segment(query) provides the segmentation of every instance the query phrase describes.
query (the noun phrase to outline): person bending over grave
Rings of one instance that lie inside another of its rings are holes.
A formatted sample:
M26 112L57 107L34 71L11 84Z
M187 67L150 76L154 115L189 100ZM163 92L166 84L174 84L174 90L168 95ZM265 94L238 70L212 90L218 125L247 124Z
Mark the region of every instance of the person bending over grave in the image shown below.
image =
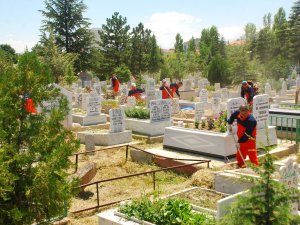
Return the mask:
M119 81L115 74L112 74L111 83L111 85L113 89L114 96L117 96L119 91Z
M249 85L247 81L243 81L242 83L241 92L241 97L245 99L246 99L247 103L251 105L252 104L253 96L253 90L251 86Z
M139 88L137 88L135 83L132 83L131 85L131 89L128 94L128 96L134 96L135 98L140 100L141 98L141 93L145 92L144 91L143 89Z
M162 99L166 99L173 98L173 93L170 88L167 84L166 80L164 78L162 81L162 87L161 85L160 89L162 92Z
M231 126L235 119L237 119L237 134L238 138L236 158L239 166L241 168L247 167L246 166L244 162L248 154L250 160L253 164L258 165L258 161L256 149L256 128L257 122L252 114L250 113L248 105L243 105L239 107L239 110L234 111L230 117L227 121L229 125L229 131L232 132L232 126Z
M181 81L179 82L178 82L170 84L170 88L172 92L173 95L175 91L175 93L176 93L180 100L180 96L179 89L183 84Z

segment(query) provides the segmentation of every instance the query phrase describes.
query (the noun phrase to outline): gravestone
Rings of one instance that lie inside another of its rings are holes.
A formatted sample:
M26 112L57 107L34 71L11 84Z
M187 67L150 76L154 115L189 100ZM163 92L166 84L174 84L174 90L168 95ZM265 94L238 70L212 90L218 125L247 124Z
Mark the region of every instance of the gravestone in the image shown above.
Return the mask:
M204 116L205 110L204 108L205 104L204 102L199 102L201 103L196 103L195 106L195 123L196 121L200 122L201 121L203 116Z
M199 80L201 81L198 81L198 87L200 91L205 88L203 80Z
M190 79L184 79L183 82L183 90L186 91L192 91L192 80Z
M149 109L149 105L152 100L156 100L156 91L154 90L147 90L146 93L146 105Z
M101 109L100 104L101 104L100 100L100 96L89 96L91 97L87 97L87 105L86 109L87 113L87 116L91 116L100 115Z
M156 99L162 99L162 91L160 90L158 90L154 93L156 93Z
M180 109L179 103L179 99L177 98L173 98L173 101L171 101L172 114L176 114L179 113Z
M244 98L240 97L236 98L232 98L227 101L227 119L229 119L229 118L234 111L238 110L240 106L246 104L246 102ZM237 123L235 120L234 123L232 125L232 133L234 133L234 135L237 131Z
M221 101L224 102L228 100L229 96L229 92L227 88L222 88L221 91Z
M129 96L128 98L127 96L127 100L126 107L133 108L136 106L136 98L132 96Z
M82 106L82 94L81 90L77 90L77 92L75 94L75 103L74 107L77 108L81 108Z
M202 102L207 103L208 101L208 93L207 89L201 89L199 93L199 98L201 103Z
M285 184L289 187L297 190L298 188L298 165L295 161L294 163L292 158L289 158L284 164L286 165L282 166L281 166L279 171L280 175L280 182L281 182ZM294 202L293 204L292 202L292 213L298 215L298 202Z
M110 132L112 133L116 133L123 132L125 129L125 116L124 109L122 108L119 108L115 109L111 109L109 110L110 120Z
M212 110L214 115L218 115L220 113L221 109L221 104L220 106L221 102L221 99L218 97L214 97L216 98L212 98Z
M121 85L120 92L122 97L123 96L127 96L128 94L128 90L127 85Z
M268 126L269 107L269 95L265 94L261 95L254 96L253 101L253 115L255 118L257 122L257 129L262 129Z
M107 82L105 81L100 81L101 91L106 92L107 90Z
M79 78L81 82L79 85L79 86L83 88L87 87L85 85L89 84L89 82L90 82L91 84L92 78L88 73L84 72L80 72L78 75ZM88 82L86 84L85 82L86 81L90 81Z
M88 95L86 93L82 93L82 99L81 103L82 101L81 106L82 110L86 111L87 107L87 99Z
M212 98L220 98L221 100L221 92L219 91L215 91L213 92L212 93Z
M154 91L155 89L155 80L153 78L149 78L145 81L147 81L146 86L146 90L149 91Z
M214 84L215 90L215 91L219 91L220 89L220 83L216 83Z
M170 120L172 112L171 104L171 100L169 99L164 99L160 100L154 100L150 101L150 121L152 122L156 122L162 120Z
M85 151L88 152L93 151L95 150L95 146L94 135L92 134L86 134L85 137Z
M284 79L282 82L281 93L281 95L286 95L287 93L287 83Z
M266 83L265 86L265 94L269 94L267 95L271 96L271 90L272 92L271 85L268 83Z
M89 87L90 89L92 85L92 81L90 80L86 80L88 81L84 81L84 88Z
M94 89L99 97L100 95L101 97L101 85L97 83L94 84Z

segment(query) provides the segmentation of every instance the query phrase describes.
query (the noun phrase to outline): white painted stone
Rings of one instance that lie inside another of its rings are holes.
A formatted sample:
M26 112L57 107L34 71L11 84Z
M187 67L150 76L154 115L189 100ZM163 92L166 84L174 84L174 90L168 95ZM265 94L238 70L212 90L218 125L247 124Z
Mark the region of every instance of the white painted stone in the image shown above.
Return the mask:
M208 93L207 89L201 89L199 93L200 102L207 103L208 101Z
M235 143L233 138L231 134L227 133L223 133L201 130L190 129L186 128L170 127L166 127L165 130L164 143L163 141L164 146L176 149L180 149L193 152L200 153L208 155L213 155L221 158L235 155L236 151ZM257 130L257 146L258 148L263 145L268 146L267 140L266 131L262 129ZM273 126L269 126L268 132L270 138L269 145L273 145L277 144L276 132L276 128ZM235 139L238 139L235 134Z
M87 107L86 105L87 116L91 116L100 115L101 109L101 107L100 96L89 96L91 97L87 97Z
M171 103L172 114L176 114L179 113L180 109L179 100L178 98L173 98L173 102L172 100Z
M240 106L246 103L244 98L240 97L238 98L233 98L228 100L227 103L227 119L229 119L229 118L234 111L238 110ZM235 121L232 125L233 131L232 131L235 135L237 131L237 122Z
M155 122L150 122L150 120L146 120L130 118L126 118L125 121L125 123L126 129L131 130L136 133L145 135L150 136L156 136L163 135L165 131L164 128L167 127L172 126L172 124L171 120L163 120Z
M104 114L97 115L93 116L89 116L81 114L73 114L72 117L74 123L78 123L82 126L94 125L101 124L105 124L107 121L107 116Z
M268 125L269 107L269 95L265 94L264 95L260 95L254 96L253 101L253 115L257 122L257 129L263 129Z
M290 158L284 163L285 165L280 168L279 172L281 177L280 178L280 182L284 183L285 184L289 187L294 189L298 189L298 164L295 162L294 162L292 158ZM298 202L293 202L292 205L292 213L298 215Z
M116 133L106 132L98 132L92 133L94 137L94 142L96 145L105 146L109 146L121 144L128 143L132 142L132 131L130 130L126 130L121 132ZM87 135L91 135L91 132L87 131L82 131L84 132L78 132L77 135L78 138L83 145L86 141L86 137Z
M205 108L204 110L205 106L205 103L203 102L199 102L201 103L196 103L195 106L195 121L196 121L200 122L202 119L203 116L204 118Z
M110 120L110 132L114 133L123 132L125 129L125 116L124 109L120 108L116 109L111 109L109 110Z
M127 100L126 107L130 108L134 108L136 105L136 98L134 96L130 96L126 98L128 99Z

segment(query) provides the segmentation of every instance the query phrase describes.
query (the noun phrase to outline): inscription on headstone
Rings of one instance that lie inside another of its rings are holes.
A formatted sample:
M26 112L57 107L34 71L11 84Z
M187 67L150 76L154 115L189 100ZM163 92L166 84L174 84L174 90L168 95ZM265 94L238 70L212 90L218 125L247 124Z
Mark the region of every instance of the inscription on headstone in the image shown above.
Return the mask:
M110 132L113 133L123 132L125 129L125 116L124 109L122 108L118 108L116 109L111 109L109 110L110 120Z
M199 102L201 103L196 103L195 106L195 121L196 121L200 122L202 118L203 117L205 112L204 109L205 103L203 102Z
M221 99L218 97L214 98L212 98L212 110L214 115L218 115L220 113L221 109L220 102L221 104Z
M161 119L161 114L162 108L161 110L162 104L161 100L151 100L149 106L150 104L150 120L151 122L160 121Z
M199 98L201 103L202 102L207 103L208 101L208 93L207 89L201 89L199 93Z
M127 97L127 101L126 106L130 108L134 108L136 105L136 98L132 96L128 96L130 97Z
M173 114L179 113L180 109L179 103L179 99L177 98L173 98L173 101L171 101L172 113Z
M100 97L98 96L90 96L92 97L87 97L87 115L89 116L100 115Z

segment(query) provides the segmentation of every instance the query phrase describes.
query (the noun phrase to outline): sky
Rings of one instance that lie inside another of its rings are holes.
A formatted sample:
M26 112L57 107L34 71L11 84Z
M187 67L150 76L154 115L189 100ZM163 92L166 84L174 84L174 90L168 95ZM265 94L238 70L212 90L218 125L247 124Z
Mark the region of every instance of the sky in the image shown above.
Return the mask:
M176 34L180 33L184 41L188 41L192 37L199 38L201 34L201 30L216 25L219 32L227 41L232 41L241 37L244 32L243 28L248 23L254 23L258 28L262 27L263 21L263 16L270 12L274 16L280 7L283 7L288 18L291 8L296 0L82 0L87 6L84 16L89 19L92 28L101 28L102 24L106 24L106 19L111 17L114 12L119 12L122 16L127 18L127 22L131 28L136 26L141 22L155 34L159 47L166 49L173 48ZM26 48L31 49L39 40L43 17L39 11L44 9L44 0L0 0L0 44L10 44L18 53L22 53Z

